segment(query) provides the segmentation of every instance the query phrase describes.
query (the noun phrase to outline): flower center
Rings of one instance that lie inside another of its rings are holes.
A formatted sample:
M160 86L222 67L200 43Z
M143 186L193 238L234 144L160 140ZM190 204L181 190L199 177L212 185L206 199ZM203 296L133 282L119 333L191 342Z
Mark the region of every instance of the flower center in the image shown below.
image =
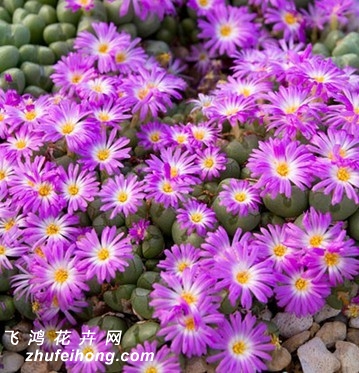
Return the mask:
M93 91L95 91L97 93L103 93L103 89L101 85L102 84L96 84L92 87Z
M238 355L242 355L246 352L247 348L246 343L242 341L238 341L232 346L232 350L234 354Z
M100 52L102 54L106 54L108 52L109 48L108 44L104 43L101 43L98 47L98 52Z
M145 99L146 97L149 93L149 89L146 87L147 88L143 88L138 91L138 98L141 100Z
M164 183L163 188L162 186L162 190L166 193L172 193L173 191L173 190L172 186L168 183Z
M155 143L156 143L160 140L160 136L158 132L155 132L150 135L150 140Z
M15 144L15 147L20 150L25 148L27 144L25 140L21 139L22 140L18 140Z
M275 246L273 250L274 254L278 257L283 257L285 254L287 250L286 246L282 245L283 244L279 244Z
M31 306L32 312L36 313L36 312L40 310L40 306L39 302L35 301L33 301Z
M337 177L340 181L347 182L350 178L350 174L347 169L348 168L343 167L340 167L337 172Z
M106 122L110 120L110 116L106 113L100 113L98 116L99 120L102 122Z
M296 16L289 12L287 12L286 14L285 12L284 19L285 23L289 24L287 25L292 25L296 23L297 21L297 20Z
M238 272L236 276L236 280L241 284L243 285L248 283L250 278L248 271L240 271L242 272Z
M35 254L42 258L45 258L45 253L44 255L43 251L40 246L39 246L35 248L34 251Z
M73 123L69 122L70 123L65 123L62 127L62 132L64 135L68 135L72 133L75 127Z
M126 61L127 57L126 53L124 52L120 52L116 54L115 59L117 63L122 63Z
M144 373L158 373L158 369L156 367L150 366L152 367L148 367L145 371Z
M6 250L5 246L1 245L0 246L0 255L5 255Z
M13 219L9 219L4 225L4 227L5 231L9 231L15 224L15 220Z
M73 74L71 78L71 83L73 84L77 84L81 82L83 77L81 76L83 75L77 74Z
M247 198L246 194L243 192L240 192L236 193L234 197L236 201L242 203L240 202L244 202Z
M193 137L197 140L201 140L200 141L204 139L205 135L203 130L197 130L199 131L195 131L193 135L195 136Z
M287 114L292 114L296 112L298 108L298 106L296 105L291 105L293 106L289 106L283 111Z
M213 158L206 158L204 162L204 166L207 168L212 168L214 164L214 162Z
M314 77L314 80L319 83L323 83L325 81L325 77L323 76L318 76Z
M183 261L179 263L178 265L178 269L181 273L182 272L187 268L188 268L188 264L185 262Z
M97 152L97 157L100 161L104 161L107 160L110 154L110 151L107 149L102 149Z
M47 184L42 184L38 190L38 194L42 197L46 197L51 194L52 189L51 185Z
M99 260L104 261L109 258L110 254L108 249L104 247L102 248L98 251L97 256Z
M73 196L77 195L79 191L79 188L74 184L73 184L69 186L68 189L69 194Z
M276 168L277 173L281 176L284 177L288 176L289 172L289 168L287 163L286 162L282 162L278 164Z
M86 355L94 355L94 350L91 346L87 346L83 348L82 351L83 354L86 358Z
M176 139L176 141L180 144L184 143L186 140L187 138L188 137L182 134L180 135L178 135Z
M118 199L117 197L118 202L123 203L127 201L128 199L128 194L125 192L120 192L118 195Z
M324 236L319 235L315 235L310 238L309 242L312 247L320 247L324 238L322 237Z
M47 339L48 339L52 342L54 342L57 337L57 334L55 329L51 329L51 330L46 331L46 335Z
M27 121L31 121L35 119L36 117L36 112L33 110L31 110L25 113L25 117Z
M60 230L60 227L57 225L53 223L52 223L48 225L46 229L46 234L49 236L58 234Z
M0 180L6 179L5 178L6 174L5 173L3 170L0 170Z
M324 257L325 262L328 267L332 266L336 266L339 262L339 255L336 253L329 253L329 252L325 254Z
M300 291L305 291L307 289L308 285L308 284L307 280L303 279L304 278L299 278L295 283L295 288Z
M232 30L233 31L231 26L227 24L220 26L220 35L223 37L228 37L232 34Z
M196 300L196 297L192 294L188 292L184 292L182 295L182 299L189 305L193 304Z
M198 223L202 221L203 219L203 215L200 213L193 213L191 216L191 221L194 223Z
M205 7L208 6L208 0L199 0L198 2L201 7Z
M61 283L65 283L69 276L68 274L68 271L64 269L58 269L55 273L54 278L55 282L63 284Z
M185 327L186 329L191 331L195 330L195 322L193 317L189 317L185 322Z
M249 97L251 94L251 90L248 88L243 88L240 93L245 97Z

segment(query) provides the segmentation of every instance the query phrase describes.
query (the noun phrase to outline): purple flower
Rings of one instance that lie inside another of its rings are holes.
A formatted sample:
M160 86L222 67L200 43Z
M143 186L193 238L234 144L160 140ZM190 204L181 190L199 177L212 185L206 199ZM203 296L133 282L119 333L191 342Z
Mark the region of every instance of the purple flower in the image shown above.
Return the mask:
M197 163L199 168L201 172L201 176L202 180L210 180L214 178L219 177L221 171L225 169L227 159L225 153L222 153L220 149L216 147L210 147L203 150L198 151L198 156Z
M141 125L141 126L137 136L139 140L139 145L143 146L147 150L154 150L156 151L161 149L166 142L166 137L169 131L168 126L160 122L151 122Z
M312 166L314 158L305 145L301 145L298 141L291 141L288 137L284 139L272 138L265 142L259 142L259 149L254 149L246 166L251 170L253 178L260 177L255 186L257 188L265 187L261 193L261 197L269 193L273 199L279 194L284 194L287 198L291 197L292 184L303 190L311 186L312 176Z
M237 312L229 316L229 322L225 318L214 335L214 341L211 347L220 351L206 360L211 363L219 360L220 362L217 368L217 372L232 372L251 373L254 371L265 371L267 368L263 360L271 360L271 356L267 353L275 348L266 332L267 329L265 324L257 321L255 317L248 313L242 320L241 313Z
M81 270L86 270L86 279L90 279L96 276L99 283L106 281L108 282L115 277L117 271L123 272L128 265L128 260L132 258L132 246L129 237L124 237L124 233L116 234L116 227L105 227L101 235L101 239L100 241L94 228L90 232L86 233L84 237L79 238L76 243L76 256L79 260L78 265Z
M249 214L249 213L258 212L261 201L258 190L254 187L246 180L242 180L230 179L229 184L223 184L222 190L219 194L220 201L219 204L226 207L227 212L237 215L245 216Z
M66 8L68 8L75 12L81 9L85 11L89 11L94 8L95 4L95 1L93 0L65 0L66 4Z
M121 173L113 178L109 178L103 186L99 194L103 204L101 207L101 211L107 211L113 208L110 218L114 218L118 213L122 213L126 216L136 211L138 207L142 204L145 193L143 193L144 183L139 181L135 175L127 175L125 178Z
M133 222L131 228L130 227L128 233L131 238L136 244L140 244L144 239L146 234L147 227L150 225L150 221L149 221L145 219L142 219L137 222Z
M205 236L209 230L213 229L216 222L216 216L213 210L209 208L203 203L199 203L195 200L189 200L184 204L184 208L177 209L177 220L181 228L182 229L186 229L188 234L195 232L201 236Z

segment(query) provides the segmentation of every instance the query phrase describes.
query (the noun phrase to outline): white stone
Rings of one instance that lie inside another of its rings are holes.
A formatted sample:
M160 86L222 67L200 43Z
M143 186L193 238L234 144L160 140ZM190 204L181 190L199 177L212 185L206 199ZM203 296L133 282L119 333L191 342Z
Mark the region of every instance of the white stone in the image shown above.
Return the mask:
M30 361L24 363L21 368L21 373L49 373L48 365L47 362L43 361Z
M349 323L349 325L350 327L359 329L359 315L358 317L352 318L350 318Z
M281 336L285 338L289 338L301 332L309 329L313 323L313 316L298 317L293 314L289 313L277 313L275 317L271 320L277 325Z
M297 353L304 373L333 373L340 369L341 365L340 361L330 352L327 349L321 338L315 337L298 348Z
M335 345L336 349L334 355L341 363L341 373L359 373L359 347L352 343L343 341L337 341Z
M330 306L326 304L325 304L323 308L314 316L314 321L317 323L319 323L333 317L337 316L341 311L340 309L335 309Z
M333 347L336 341L341 341L345 340L347 332L346 324L343 323L339 321L336 321L332 322L328 322L323 325L320 330L316 333L316 337L317 337L321 338L324 343L328 348Z
M285 368L290 364L292 359L291 355L286 348L282 347L272 351L270 354L272 356L272 360L271 360L266 363L268 371L271 372L277 372L281 371Z
M0 373L13 373L18 371L23 364L24 362L24 357L18 353L5 351L1 356L0 354Z
M291 353L295 351L302 345L310 339L311 335L310 331L304 331L300 333L295 335L283 342L282 346L284 347Z

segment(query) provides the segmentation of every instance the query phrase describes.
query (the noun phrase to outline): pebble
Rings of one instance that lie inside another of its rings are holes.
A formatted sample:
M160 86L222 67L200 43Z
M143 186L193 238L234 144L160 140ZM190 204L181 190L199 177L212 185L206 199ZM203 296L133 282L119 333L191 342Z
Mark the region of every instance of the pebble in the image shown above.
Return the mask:
M313 316L298 317L293 314L289 313L277 313L275 317L271 320L277 325L281 336L285 338L289 338L303 331L308 330L312 326L313 322Z
M315 336L315 335L318 331L320 329L320 325L318 323L314 322L309 330L311 334L310 335L311 338Z
M24 351L28 346L30 338L30 335L26 333L19 332L16 336L18 338L18 342L17 344L11 343L11 333L4 333L2 339L2 343L4 347L7 351L16 352ZM9 330L11 329L6 329Z
M345 340L347 332L347 329L345 324L339 321L336 321L332 322L328 322L323 325L320 330L316 333L316 337L317 337L321 338L325 345L329 348L334 346L336 341L341 341Z
M205 361L201 358L199 357L196 357L192 358L187 361L185 373L206 373L207 369L207 365Z
M47 362L43 361L28 361L23 364L21 368L21 373L49 373L49 371Z
M281 371L285 368L290 364L292 359L291 355L286 348L282 347L279 348L274 350L269 354L272 356L272 360L266 363L268 371L272 372L276 372Z
M349 325L350 327L359 329L359 315L358 317L352 318L350 318L349 323Z
M341 311L340 309L335 309L330 306L326 304L314 317L314 321L317 323L319 323L333 317L337 316Z
M352 328L348 328L347 337L346 336L347 341L351 342L358 346L359 346L359 329Z
M341 373L359 373L359 347L352 343L348 342L341 341L337 341L335 345L336 349L334 355L341 363Z
M290 353L292 353L298 349L303 344L308 341L311 336L311 332L307 330L302 332L291 337L284 342L282 343L282 347L286 348Z
M303 345L299 347L297 353L304 373L333 373L340 369L341 365L340 361L330 352L327 349L325 345L319 337L315 337Z
M23 364L24 362L24 357L18 353L6 351L2 353L2 356L0 356L0 373L13 373L18 371Z

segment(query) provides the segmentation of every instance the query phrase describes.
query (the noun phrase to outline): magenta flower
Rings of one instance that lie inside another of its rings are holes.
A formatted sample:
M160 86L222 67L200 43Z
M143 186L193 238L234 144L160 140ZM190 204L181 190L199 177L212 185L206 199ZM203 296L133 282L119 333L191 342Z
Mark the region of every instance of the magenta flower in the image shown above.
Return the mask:
M138 46L141 41L139 37L132 40L129 34L124 32L119 35L119 39L123 42L117 45L114 57L117 69L120 73L127 74L131 73L136 72L139 67L144 65L147 57L142 47Z
M100 76L95 76L85 81L79 85L77 93L79 97L83 100L87 100L89 103L90 110L93 110L93 105L97 105L107 103L107 105L111 104L111 100L114 100L116 97L116 90L115 86L117 81L115 77L103 75L98 75Z
M277 274L278 283L274 290L277 303L279 307L284 307L286 312L294 313L298 317L302 317L308 315L313 315L317 312L324 306L326 297L330 294L330 285L327 280L327 279L319 275L317 271L309 270L294 265L290 267L288 266L286 270L286 274Z
M129 139L125 137L121 137L117 138L117 129L112 129L107 138L106 131L103 130L100 135L91 143L87 145L85 149L79 149L79 152L83 158L79 161L84 165L84 169L93 170L98 166L101 171L104 170L110 175L112 175L120 169L124 165L121 161L130 157L129 153L131 148L125 146L129 144Z
M113 178L109 178L103 186L99 194L103 204L101 207L101 211L107 211L113 209L110 218L114 218L118 213L122 213L126 216L132 213L136 212L137 208L142 204L145 193L143 193L144 187L144 183L139 181L135 175L127 175L125 178L121 173Z
M78 164L75 165L71 163L66 172L61 166L60 171L60 186L61 194L68 206L68 210L70 214L78 210L85 211L89 202L93 201L98 192L99 183L94 173L89 171L81 170Z
M207 15L209 11L215 11L217 6L224 6L226 1L222 0L189 0L187 6L194 9L196 12L198 16L203 16Z
M128 260L132 258L132 246L129 237L124 237L124 233L116 234L116 226L110 227L106 226L101 235L101 239L100 241L95 230L93 229L85 234L85 236L78 239L76 243L76 250L75 254L78 259L78 265L80 270L86 270L86 279L90 279L96 276L99 283L106 281L108 282L115 277L117 271L123 272L128 265Z
M211 231L214 227L216 222L216 216L213 210L209 208L203 203L199 203L195 200L190 200L184 203L184 207L177 210L177 220L181 228L182 229L186 229L188 234L195 232L201 236L205 236L210 229Z
M222 153L220 149L216 147L210 147L205 149L198 152L198 156L197 163L201 173L201 179L204 180L212 180L212 179L220 176L220 172L224 170L226 165L226 161L227 161L225 153Z
M129 228L128 233L131 238L131 240L137 244L140 244L144 239L146 235L147 229L150 224L150 221L145 219L140 219L139 221L135 222L133 222L131 228Z
M249 13L246 7L236 7L220 5L206 14L207 19L205 20L200 19L198 22L199 27L201 31L198 36L201 38L208 39L205 44L205 47L212 51L214 51L221 55L226 54L231 57L235 52L237 48L247 48L254 45L257 41L257 29L255 25L252 21L255 16Z
M66 368L69 373L83 372L90 373L104 373L106 370L106 362L105 358L109 352L113 352L114 354L113 348L111 343L106 343L106 331L102 330L97 326L82 325L81 330L81 335L79 335L77 331L73 329L71 330L70 343L66 345L64 350L69 355L73 353L73 351L79 351L84 355L85 359L68 359L65 363ZM88 359L86 358L86 354L88 354Z
M147 150L153 150L157 151L161 149L166 142L166 136L168 135L168 131L170 130L166 124L159 122L150 122L142 125L141 126L137 135L139 141L139 145L143 146Z
M290 141L289 138L282 139L274 138L270 138L265 142L259 142L259 149L254 149L248 161L247 166L250 170L255 178L259 177L258 181L255 185L256 188L264 188L261 193L261 197L269 193L273 199L280 193L290 198L292 185L295 185L302 190L311 186L311 182L313 178L312 173L312 166L314 158L305 145L301 145L298 141Z
M219 194L220 201L219 204L226 207L227 212L237 215L245 216L249 214L249 213L258 212L261 201L258 190L246 180L242 180L230 179L229 185L223 183L222 190Z
M152 361L142 361L140 360L136 361L130 360L123 368L123 373L156 372L162 372L181 373L181 368L178 359L165 344L159 350L157 346L157 341L150 342L146 340L143 345L139 344L134 348L132 349L130 353L137 352L141 357L143 353L153 354L154 357Z
M258 322L256 318L249 313L242 319L241 313L237 312L229 316L229 322L225 318L214 335L214 340L211 347L219 351L218 353L208 358L207 361L211 363L219 360L220 362L217 368L217 372L232 372L251 373L255 371L265 371L267 368L263 360L272 360L268 352L274 349L275 347L267 333L267 328L264 323Z
M254 248L249 249L242 239L240 243L232 244L232 249L227 251L226 255L220 258L216 258L217 265L212 272L219 280L216 285L216 290L228 289L229 293L229 300L233 306L238 299L243 307L247 309L251 308L253 300L252 295L261 302L266 302L272 295L272 291L271 287L274 283L272 268L264 261L258 261L260 254L258 248Z
M66 4L66 8L68 8L75 12L79 10L89 11L94 8L95 4L95 0L65 0Z

